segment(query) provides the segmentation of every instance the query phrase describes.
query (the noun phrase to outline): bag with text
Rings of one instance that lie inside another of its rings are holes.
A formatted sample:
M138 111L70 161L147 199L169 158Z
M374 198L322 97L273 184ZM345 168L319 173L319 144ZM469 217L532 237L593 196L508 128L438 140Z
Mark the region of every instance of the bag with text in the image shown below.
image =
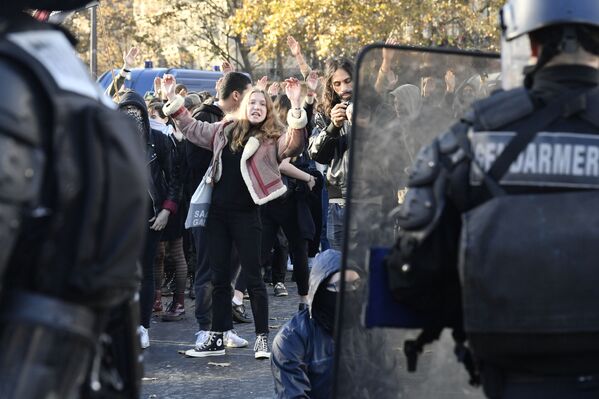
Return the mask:
M210 176L212 168L209 168L194 193L191 199L189 209L185 223L185 228L187 229L195 227L205 227L207 221L208 213L211 201L213 188L212 184L208 183L208 176Z

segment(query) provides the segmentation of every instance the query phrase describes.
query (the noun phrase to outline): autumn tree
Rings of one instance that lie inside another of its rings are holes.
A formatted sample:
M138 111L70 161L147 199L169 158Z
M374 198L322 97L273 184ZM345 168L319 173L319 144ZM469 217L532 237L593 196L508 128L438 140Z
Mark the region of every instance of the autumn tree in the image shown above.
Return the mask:
M156 53L156 49L160 49L160 44L154 36L145 34L140 28L134 15L131 1L113 0L103 0L98 8L97 26L98 46L97 50L98 70L100 74L109 69L122 66L123 54L133 45L140 47L142 54L152 55ZM85 62L89 61L89 50L90 20L89 11L85 10L77 13L65 22L65 26L74 34L79 41L77 49L81 57Z
M316 65L328 56L341 55L352 57L366 44L383 41L392 35L403 45L448 46L466 49L496 50L498 46L497 12L502 1L496 0L375 0L371 1L355 0L300 0L281 2L274 0L244 0L243 5L229 21L234 31L241 35L244 41L260 60L276 59L286 50L284 44L287 35L292 34L301 44L309 63Z
M146 17L145 26L154 27L154 33L159 35L163 33L162 38L168 37L184 43L187 47L191 46L198 52L210 55L217 61L226 60L236 65L238 69L252 74L259 62L250 56L250 49L241 39L240 35L234 31L228 21L241 6L241 0L170 0L165 7ZM165 32L161 27L167 28L169 32Z

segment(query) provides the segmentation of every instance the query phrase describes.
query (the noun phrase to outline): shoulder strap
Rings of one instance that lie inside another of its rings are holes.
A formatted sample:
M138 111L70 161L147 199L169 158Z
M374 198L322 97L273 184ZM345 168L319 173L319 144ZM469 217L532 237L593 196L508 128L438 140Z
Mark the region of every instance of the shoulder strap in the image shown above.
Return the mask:
M516 133L515 137L510 141L491 167L487 174L498 183L505 174L513 162L518 156L534 138L539 131L546 127L554 121L561 117L569 117L586 109L586 94L589 90L589 88L565 92L555 100L548 104L538 112L534 113L525 120L522 126Z

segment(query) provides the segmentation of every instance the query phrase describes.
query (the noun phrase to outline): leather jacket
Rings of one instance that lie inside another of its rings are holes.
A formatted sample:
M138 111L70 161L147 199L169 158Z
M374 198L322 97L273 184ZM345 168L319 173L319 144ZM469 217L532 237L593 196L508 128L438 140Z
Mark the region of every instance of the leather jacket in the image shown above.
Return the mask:
M151 198L155 216L163 209L168 209L172 214L176 213L182 195L181 172L181 166L176 146L171 137L166 135L159 131L150 128L146 106L142 97L131 90L123 95L118 107L122 108L128 105L133 105L142 110L142 115L144 119L147 134L144 138L146 149L146 157L149 173L149 194Z

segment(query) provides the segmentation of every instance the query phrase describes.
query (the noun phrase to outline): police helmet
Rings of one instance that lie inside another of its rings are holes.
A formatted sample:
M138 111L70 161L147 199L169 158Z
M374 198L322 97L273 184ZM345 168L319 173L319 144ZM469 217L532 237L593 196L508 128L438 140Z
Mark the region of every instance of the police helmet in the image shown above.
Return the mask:
M599 0L509 0L507 4L503 7L500 13L502 35L505 40L510 41L519 37L525 34L533 32L543 28L562 25L585 25L592 27L599 28Z
M26 8L47 10L56 11L63 11L74 10L85 7L88 4L93 2L90 0L24 0L21 7L22 9Z

